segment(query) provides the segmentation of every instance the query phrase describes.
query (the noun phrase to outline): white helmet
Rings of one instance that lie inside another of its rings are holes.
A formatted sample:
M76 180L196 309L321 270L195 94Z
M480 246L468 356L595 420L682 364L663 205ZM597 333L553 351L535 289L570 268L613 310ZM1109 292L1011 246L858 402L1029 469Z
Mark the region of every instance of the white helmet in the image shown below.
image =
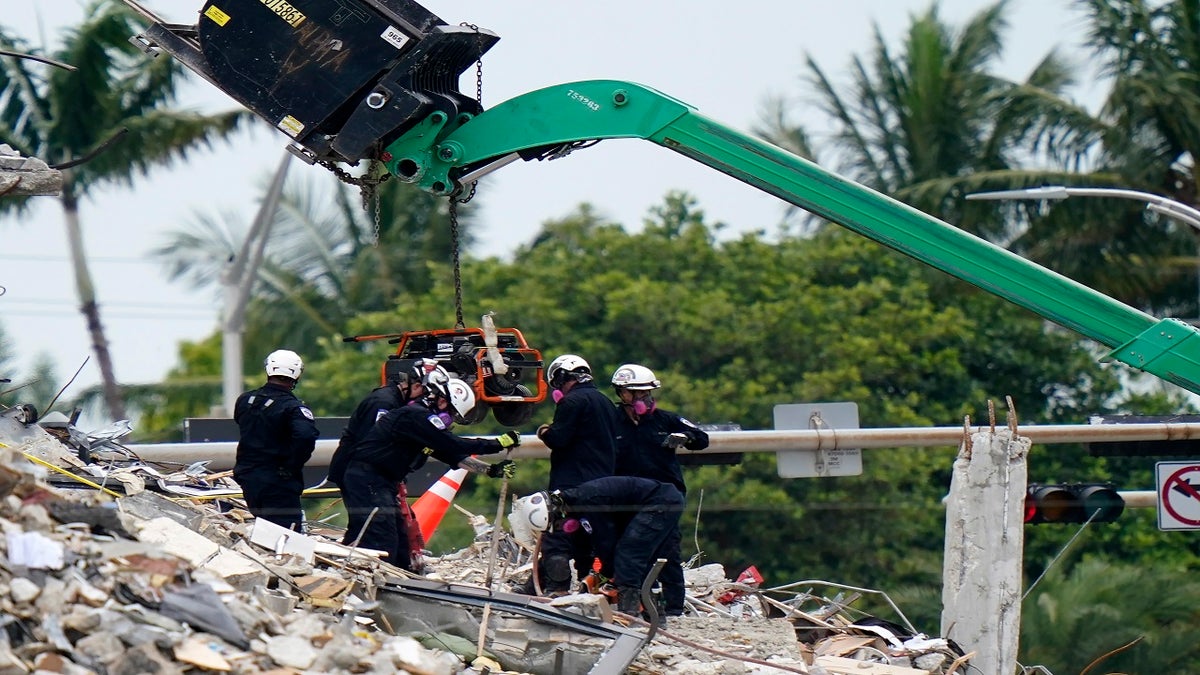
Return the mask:
M536 537L535 533L547 531L550 524L550 513L548 496L543 492L538 492L526 497L515 499L508 519L514 538L520 543L530 548L534 547Z
M565 375L569 373L579 373L590 374L591 370L589 365L583 358L573 354L564 354L554 359L546 370L546 378L548 383L552 386L560 385Z
M476 403L476 397L471 387L464 381L458 378L450 377L446 386L448 393L447 397L456 412L456 421L461 424L470 424L473 420L468 416L475 407Z
M461 424L470 423L471 419L467 416L474 408L476 404L476 399L473 391L469 385L461 379L451 376L442 366L437 366L426 373L422 380L425 390L424 398L433 405L438 398L447 400L456 413L456 421Z
M401 365L393 367L388 374L388 383L401 386L423 383L424 377L429 373L440 368L435 359L428 358L417 358L405 362Z
M661 384L651 369L641 365L631 363L620 366L614 373L612 377L612 383L615 388L622 388L637 391L648 391L660 388Z
M264 361L265 371L268 376L280 376L298 380L303 372L303 363L301 357L293 351L280 349L270 353Z
M442 366L436 366L431 369L424 370L420 380L421 384L424 385L427 394L435 394L444 397L448 397L448 392L447 387L450 377L449 373Z

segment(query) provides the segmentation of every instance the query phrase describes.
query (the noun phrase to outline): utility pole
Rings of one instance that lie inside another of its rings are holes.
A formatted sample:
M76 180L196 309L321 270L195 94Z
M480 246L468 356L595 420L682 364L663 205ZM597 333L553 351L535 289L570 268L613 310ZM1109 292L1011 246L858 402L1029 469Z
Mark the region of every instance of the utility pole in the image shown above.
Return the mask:
M217 416L232 417L235 403L243 388L243 336L245 321L245 309L264 254L266 244L285 180L288 167L293 155L285 151L274 175L271 183L239 252L230 258L221 273L221 282L223 290L222 331L222 409Z

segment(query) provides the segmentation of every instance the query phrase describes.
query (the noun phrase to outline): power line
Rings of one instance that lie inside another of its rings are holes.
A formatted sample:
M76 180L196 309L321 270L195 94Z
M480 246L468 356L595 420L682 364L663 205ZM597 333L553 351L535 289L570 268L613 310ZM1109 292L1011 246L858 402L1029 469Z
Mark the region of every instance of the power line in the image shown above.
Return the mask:
M23 262L70 262L70 257L63 255L10 254L0 255L0 260ZM142 264L162 265L162 261L148 260L143 257L99 256L89 256L87 259L89 263Z
M103 312L103 319L122 319L164 321L197 321L212 322L216 320L216 314L203 314L199 312L172 314L164 314L160 312L149 314L141 314L116 311ZM30 316L63 317L78 316L79 312L68 310L52 310L22 309L10 310L6 309L0 313L0 318L6 318L10 316Z
M180 303L165 303L111 301L99 302L100 309L113 308L136 309L160 309L186 311L202 311L199 309L190 309L185 306L181 307ZM40 306L49 305L68 305L73 307L78 304L76 300L60 299L50 299L25 298L4 300L4 306L11 304L20 304Z

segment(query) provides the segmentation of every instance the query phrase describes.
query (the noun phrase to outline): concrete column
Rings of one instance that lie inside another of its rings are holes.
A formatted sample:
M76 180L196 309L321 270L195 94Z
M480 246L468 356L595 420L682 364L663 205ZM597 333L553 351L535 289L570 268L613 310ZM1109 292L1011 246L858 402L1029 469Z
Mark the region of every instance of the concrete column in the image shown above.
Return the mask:
M941 635L953 639L966 651L977 652L971 663L984 673L1015 673L1019 638L1022 580L1024 500L1027 481L1026 457L1032 442L1008 429L972 433L962 445L954 465L950 492L947 499Z

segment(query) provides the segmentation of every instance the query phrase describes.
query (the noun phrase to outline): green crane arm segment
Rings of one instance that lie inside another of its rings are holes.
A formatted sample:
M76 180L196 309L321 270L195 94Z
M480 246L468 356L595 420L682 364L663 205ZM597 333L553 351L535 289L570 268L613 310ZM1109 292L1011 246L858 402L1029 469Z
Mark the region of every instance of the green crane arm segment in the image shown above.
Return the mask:
M1108 359L1117 360L1200 394L1200 331L1176 319L1159 320L783 150L702 116L693 107L643 85L611 80L594 80L551 86L516 97L490 109L457 90L458 80L500 37L470 24L450 26L414 0L375 0L306 4L303 13L288 4L243 0L207 0L194 27L166 23L134 0L123 1L151 23L133 42L152 54L165 50L292 138L291 150L309 162L354 164L363 159L383 160L388 172L431 193L454 196L468 184L516 159L558 158L601 139L640 138L659 144L1006 299L1111 348Z
M1180 320L1155 318L862 185L832 173L811 162L703 116L686 104L643 85L613 80L593 80L551 86L516 97L474 116L464 113L452 120L443 112L432 113L386 147L382 157L389 172L434 194L454 194L466 183L517 158L531 159L562 156L594 140L624 138L645 139L677 152L999 296L1111 348L1105 360L1117 360L1200 394L1200 331Z

